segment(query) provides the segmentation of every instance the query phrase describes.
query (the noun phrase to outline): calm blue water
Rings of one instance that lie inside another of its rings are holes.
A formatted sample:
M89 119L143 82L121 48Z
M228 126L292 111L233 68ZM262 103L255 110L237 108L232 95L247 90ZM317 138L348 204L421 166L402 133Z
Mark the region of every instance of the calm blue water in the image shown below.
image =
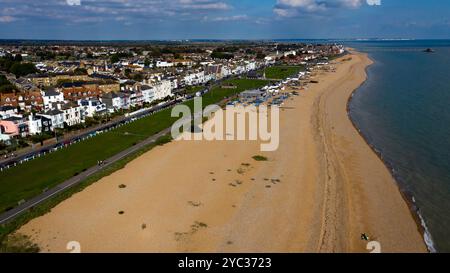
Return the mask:
M433 241L434 247L438 252L450 252L450 41L387 41L383 42L352 42L346 44L368 54L376 62L368 70L368 80L355 94L350 104L351 117L369 142L382 153L384 160L394 169L394 173L402 189L415 199L416 205L425 222ZM428 47L437 51L433 54L421 52Z

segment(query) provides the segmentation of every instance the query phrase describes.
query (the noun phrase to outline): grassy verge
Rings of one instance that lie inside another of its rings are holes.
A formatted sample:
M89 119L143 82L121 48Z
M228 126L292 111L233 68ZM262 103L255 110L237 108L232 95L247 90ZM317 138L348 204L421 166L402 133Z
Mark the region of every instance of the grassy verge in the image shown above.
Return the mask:
M275 66L271 67L267 67L265 72L266 74L266 78L271 79L285 79L285 78L293 76L297 74L301 71L303 71L306 69L302 66Z
M200 91L202 91L206 89L206 87L202 86L189 86L185 88L186 94L194 94Z

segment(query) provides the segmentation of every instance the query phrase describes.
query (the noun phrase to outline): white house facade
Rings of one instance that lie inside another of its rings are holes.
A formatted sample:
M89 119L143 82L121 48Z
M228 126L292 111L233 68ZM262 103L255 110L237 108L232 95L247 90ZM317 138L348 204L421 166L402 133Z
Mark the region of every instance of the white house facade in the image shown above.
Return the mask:
M59 92L54 89L52 89L45 91L41 91L41 93L43 100L44 108L47 109L52 109L52 105L55 103L62 102L64 101L64 96L62 92Z

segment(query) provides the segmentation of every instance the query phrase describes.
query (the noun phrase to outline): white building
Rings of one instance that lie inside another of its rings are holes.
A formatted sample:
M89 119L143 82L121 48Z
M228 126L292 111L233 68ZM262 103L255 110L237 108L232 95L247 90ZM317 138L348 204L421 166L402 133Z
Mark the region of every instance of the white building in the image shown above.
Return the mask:
M12 106L0 106L0 119L7 118L16 114L17 112L17 108Z
M36 135L41 133L42 131L42 120L39 118L34 117L31 113L28 118L28 126L29 134L32 135Z
M246 69L247 73L249 71L255 70L257 67L256 62L252 61L246 61Z
M147 85L142 85L141 88L142 95L143 97L143 101L146 103L150 103L154 101L155 99L155 92L154 88L151 87Z
M123 109L127 109L130 107L129 103L129 99L127 94L120 92L111 92L106 94L105 94L101 97L101 101L105 104L109 112L112 113L118 110Z
M156 67L160 68L164 68L173 67L174 65L173 63L165 61L157 61L156 63Z
M210 74L205 74L204 79L204 83L208 83L207 82L216 80L216 74L212 73L208 73Z
M221 70L221 77L224 78L229 76L232 75L232 69L228 66L223 66Z
M179 85L178 84L178 79L176 78L172 78L174 79L170 79L171 84L171 88L172 90L177 89Z
M205 76L205 72L204 71L201 71L197 72L191 73L185 76L184 76L183 80L182 80L185 86L196 85L202 84L206 82Z
M73 126L82 123L82 110L81 106L71 102L67 103L57 103L56 106L57 109L63 112L64 120L65 124L69 126Z
M31 114L28 118L27 125L28 123L28 130L30 135L34 135L44 133L50 133L53 129L51 119L40 115L35 116Z
M134 107L138 106L142 106L142 105L144 102L144 98L141 91L137 90L129 90L125 93L129 96L129 102L130 106Z
M0 132L0 141L5 143L9 143L11 139L11 136L7 134L4 134ZM1 58L1 54L0 56Z
M276 63L276 57L274 56L269 56L265 57L265 64L267 65L271 65Z
M296 56L297 52L294 50L290 51L284 52L284 57L290 56L291 55Z
M47 109L52 109L53 102L54 103L63 102L64 100L64 94L61 92L59 92L54 89L52 89L45 91L41 91L41 93L43 100L44 108Z
M239 65L238 65L232 70L232 74L237 75L242 74L246 72L245 66Z
M151 87L153 88L154 92L154 96L156 100L163 99L169 96L172 96L172 86L171 81L167 80L163 80L156 83L154 83Z
M82 118L87 117L93 117L96 115L102 115L106 113L107 109L106 104L97 99L91 98L92 99L87 99L79 100L78 103L81 107Z
M52 130L54 130L56 128L64 128L64 112L61 111L56 109L52 109L54 110L49 110L43 113L37 115L40 116L50 119L52 124Z

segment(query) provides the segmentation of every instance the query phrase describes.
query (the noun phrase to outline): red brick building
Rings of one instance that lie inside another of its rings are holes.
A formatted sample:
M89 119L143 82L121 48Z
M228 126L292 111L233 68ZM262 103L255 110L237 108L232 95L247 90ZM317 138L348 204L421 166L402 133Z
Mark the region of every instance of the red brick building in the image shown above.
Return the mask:
M11 106L15 107L20 106L22 109L33 108L31 107L40 109L43 105L43 101L41 93L38 91L28 91L26 92L20 92L4 93L0 93L0 106Z
M77 101L81 99L93 98L97 98L101 97L104 93L98 86L87 86L86 85L77 87L62 88L62 91L64 95L64 99L66 100L73 101Z

